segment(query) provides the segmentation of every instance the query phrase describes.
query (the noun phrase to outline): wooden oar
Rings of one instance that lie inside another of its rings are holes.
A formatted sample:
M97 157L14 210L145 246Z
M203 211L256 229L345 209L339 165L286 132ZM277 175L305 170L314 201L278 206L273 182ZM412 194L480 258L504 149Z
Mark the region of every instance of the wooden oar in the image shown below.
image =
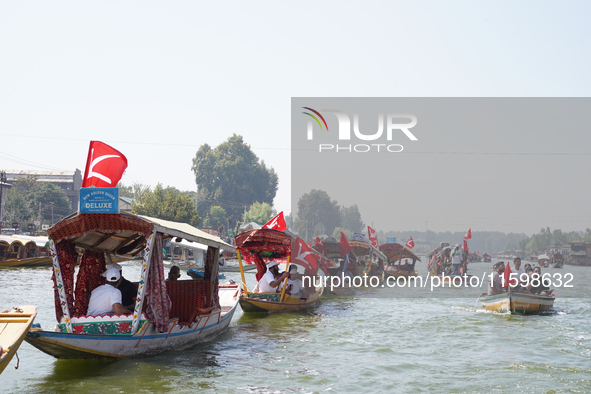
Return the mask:
M286 278L284 282L281 294L280 301L281 302L285 301L284 300L284 297L286 290L288 278ZM286 272L288 272L289 274L290 256L287 257L286 266Z

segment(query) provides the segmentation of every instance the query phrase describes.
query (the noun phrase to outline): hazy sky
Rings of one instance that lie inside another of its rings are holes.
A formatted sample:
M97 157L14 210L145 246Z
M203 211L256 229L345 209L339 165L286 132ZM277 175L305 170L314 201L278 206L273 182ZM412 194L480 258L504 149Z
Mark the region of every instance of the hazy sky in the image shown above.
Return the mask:
M89 140L96 139L110 144L127 155L129 166L123 182L171 185L183 190L195 189L191 160L201 144L217 145L233 133L242 134L258 156L277 171L280 183L275 203L276 209L290 211L290 97L484 97L589 96L591 91L589 42L591 5L585 1L506 1L484 2L465 1L345 2L199 2L101 1L3 2L0 8L0 169L84 170ZM583 229L591 225L578 219L559 225L565 229ZM589 155L573 163L573 171L589 165ZM538 221L527 228L516 226L515 231L538 231ZM590 218L586 207L581 207L582 216ZM493 224L482 222L482 231Z

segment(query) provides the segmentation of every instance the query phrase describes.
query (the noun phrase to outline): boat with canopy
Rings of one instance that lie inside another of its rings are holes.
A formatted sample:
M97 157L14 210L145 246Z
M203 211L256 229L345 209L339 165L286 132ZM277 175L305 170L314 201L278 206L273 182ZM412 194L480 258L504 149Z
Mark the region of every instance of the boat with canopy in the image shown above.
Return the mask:
M256 280L259 281L266 272L268 261L275 261L285 266L287 272L291 264L298 265L300 273L304 272L303 284L309 294L305 298L289 295L287 289L288 285L285 279L279 286L279 292L271 293L258 291L258 284L252 291L247 287L243 270L241 271L242 281L240 304L244 312L292 312L316 306L319 302L324 289L323 261L320 255L311 248L300 238L296 237L289 232L270 229L255 229L238 235L235 241L240 268L245 264L253 264L257 267Z
M422 261L419 257L410 250L402 245L395 243L390 244L383 244L379 246L379 250L387 257L387 266L384 271L385 275L394 277L405 276L403 277L417 276L418 272L415 268L416 261ZM405 264L401 265L404 258ZM411 259L412 263L406 261Z
M0 235L0 268L15 268L34 267L51 266L52 262L49 249L49 239L46 237L37 237L21 235L12 236L4 235Z
M64 219L48 230L52 260L56 319L58 323L54 330L32 329L24 339L38 349L57 358L87 358L98 357L125 358L151 355L174 349L182 349L210 339L224 331L228 326L238 305L238 284L220 285L218 279L218 261L221 249L233 250L232 246L224 242L220 238L201 231L188 224L123 213L95 214L78 213ZM133 284L138 288L133 314L125 315L108 314L95 316L86 315L92 290L106 282L102 275L113 255L131 258L142 255L141 279ZM204 263L205 276L204 280L189 280L167 281L164 273L163 256L163 241L172 238L178 241L183 239L208 246ZM74 269L79 249L84 250L75 282Z

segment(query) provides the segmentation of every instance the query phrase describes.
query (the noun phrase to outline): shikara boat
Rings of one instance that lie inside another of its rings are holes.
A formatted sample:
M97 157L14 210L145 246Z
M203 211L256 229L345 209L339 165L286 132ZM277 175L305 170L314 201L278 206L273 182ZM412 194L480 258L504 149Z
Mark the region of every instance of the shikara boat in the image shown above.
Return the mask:
M554 268L563 268L564 262L564 256L561 254L554 254L552 258L551 266Z
M354 255L357 257L358 264L360 264L360 276L376 277L381 281L384 277L384 263L388 260L384 253L367 242L355 240L350 240L349 243L353 250Z
M46 237L29 237L24 235L6 236L0 236L0 268L13 268L34 267L51 266L52 262L48 245L49 239Z
M230 322L238 304L238 284L220 285L218 279L218 260L221 249L234 249L219 238L201 231L187 224L123 213L113 214L78 214L64 219L48 230L53 266L53 275L57 324L54 330L32 329L24 339L38 349L57 358L91 358L95 357L124 358L151 355L174 349L182 349L210 339L224 331ZM138 290L133 314L87 316L88 304L92 290L104 282L105 262L111 260L111 254L132 258L143 254L141 277L135 284ZM204 267L205 280L188 280L166 281L163 263L163 239L172 237L189 240L208 246ZM74 269L78 247L85 250L81 259L75 288L74 283Z
M305 275L310 279L307 284L305 278L301 279L309 293L308 297L292 296L286 292L287 284L285 280L281 286L281 292L272 293L260 292L256 289L251 290L247 287L243 271L241 271L242 281L240 300L240 304L244 312L293 312L316 306L319 302L324 289L324 284L321 259L305 242L287 231L281 231L270 229L255 229L239 235L236 239L236 247L240 268L247 264L254 264L257 269L256 280L260 280L267 270L266 263L272 260L285 264L285 269L288 270L290 264L295 264L304 269Z
M417 276L418 272L415 268L416 261L421 261L419 257L410 250L402 245L398 244L384 244L379 246L379 250L387 257L387 265L384 271L386 277L394 277L405 276L403 277ZM412 264L407 264L401 265L402 259L407 260L412 260Z
M0 313L0 375L7 366L16 353L27 333L31 327L37 313L35 306L28 305L4 311Z
M552 296L524 293L509 292L490 296L485 293L480 297L481 306L486 310L505 312L509 312L513 314L535 314L550 310L553 306L555 298L552 294Z
M549 267L550 263L550 259L548 255L546 254L542 254L538 256L538 265L545 268Z

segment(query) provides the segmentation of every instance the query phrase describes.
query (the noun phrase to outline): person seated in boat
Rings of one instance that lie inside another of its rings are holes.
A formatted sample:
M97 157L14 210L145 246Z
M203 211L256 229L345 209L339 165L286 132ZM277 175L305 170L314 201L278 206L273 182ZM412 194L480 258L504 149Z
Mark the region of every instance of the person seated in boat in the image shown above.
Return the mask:
M177 281L181 276L179 267L175 265L173 265L170 269L167 280L170 281Z
M493 265L493 274L492 281L489 282L489 286L488 295L492 295L501 294L506 291L502 288L502 281L501 276L504 271L504 262L500 262Z
M117 287L121 291L122 301L122 305L129 310L133 310L135 306L135 302L137 295L137 289L134 284L130 281L123 277L121 265L114 263L106 266L107 269L111 268L115 268L119 271L121 279L121 284Z
M121 292L118 288L122 281L121 274L117 268L111 267L102 274L106 278L107 282L103 285L96 288L92 291L88 306L87 315L93 316L109 314L127 315L133 313L122 305L122 296Z
M460 273L462 262L463 255L459 244L456 244L454 249L451 254L452 266L452 275L459 275L462 273Z
M283 280L287 278L289 274L286 272L280 274L279 269L279 264L275 261L270 261L267 265L267 272L263 275L258 283L259 292L263 293L268 292L275 292L280 291L279 286Z
M541 271L541 267L537 266L533 269L533 273L530 278L530 282L526 289L532 294L547 295L552 295L553 290L543 284L543 279ZM534 287L533 282L536 282L535 285Z
M521 281L523 274L523 278L525 278L525 269L521 267L521 260L519 257L515 257L517 258L514 258L514 270L511 272L517 274L515 275L518 281Z
M307 298L309 294L308 289L305 288L302 283L302 275L298 273L297 265L291 264L289 268L290 277L288 280L288 294L298 297L303 298Z

